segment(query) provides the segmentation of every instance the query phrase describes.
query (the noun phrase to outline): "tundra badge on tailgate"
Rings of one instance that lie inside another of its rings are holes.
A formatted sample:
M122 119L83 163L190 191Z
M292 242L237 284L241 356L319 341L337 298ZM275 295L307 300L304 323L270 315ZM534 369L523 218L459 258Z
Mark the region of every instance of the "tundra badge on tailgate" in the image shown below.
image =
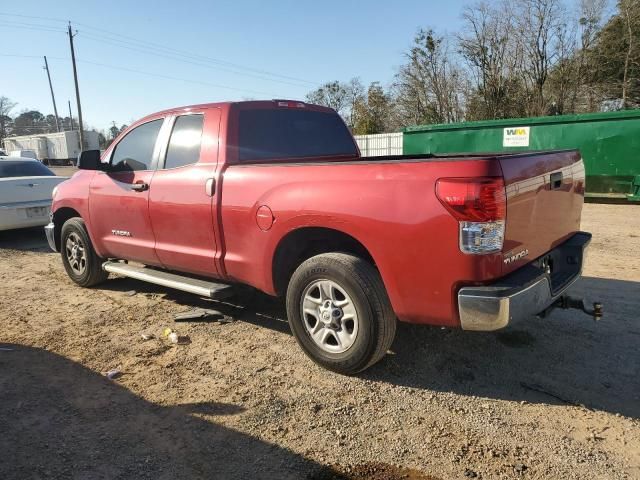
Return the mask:
M504 255L504 259L503 260L506 265L510 264L522 258L526 257L529 253L528 249L524 249L524 250L514 254L509 253Z

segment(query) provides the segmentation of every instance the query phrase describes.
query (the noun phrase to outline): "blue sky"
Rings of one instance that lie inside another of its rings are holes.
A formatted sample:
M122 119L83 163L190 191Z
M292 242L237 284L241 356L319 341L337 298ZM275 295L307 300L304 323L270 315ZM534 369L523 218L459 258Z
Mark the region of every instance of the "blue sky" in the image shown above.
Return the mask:
M83 116L86 124L99 129L107 128L113 120L119 125L160 109L187 104L248 98L284 98L303 99L306 93L324 81L359 77L366 83L378 80L385 84L390 82L418 27L431 27L441 32L454 32L459 28L461 9L469 0L429 1L424 0L386 1L268 1L125 1L97 2L93 1L5 0L0 6L0 93L18 103L13 113L26 109L37 109L45 113L53 112L42 56L47 54L60 116L68 115L67 99L71 99L75 114L75 99L66 24L69 19L78 33L75 38Z

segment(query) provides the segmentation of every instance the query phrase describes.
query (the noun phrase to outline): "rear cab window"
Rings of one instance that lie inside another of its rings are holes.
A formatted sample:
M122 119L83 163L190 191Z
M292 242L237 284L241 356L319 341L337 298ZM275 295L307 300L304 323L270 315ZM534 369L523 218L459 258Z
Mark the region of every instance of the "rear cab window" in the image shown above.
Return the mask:
M358 156L357 148L348 129L342 120L336 113L300 108L273 108L240 109L238 117L238 162L243 163L280 159L301 159L313 157L336 156Z
M22 177L41 176L55 176L55 173L48 169L47 167L36 161L22 161L0 160L0 178Z

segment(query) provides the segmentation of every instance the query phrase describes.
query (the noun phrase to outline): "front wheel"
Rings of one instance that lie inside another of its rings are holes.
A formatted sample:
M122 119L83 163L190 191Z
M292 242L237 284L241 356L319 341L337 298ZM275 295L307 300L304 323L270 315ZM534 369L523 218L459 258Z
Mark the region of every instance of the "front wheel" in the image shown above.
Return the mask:
M84 221L78 217L67 220L64 224L61 231L61 253L63 264L68 275L75 283L83 287L89 287L97 284L103 281L108 277L108 273L102 270L102 266L103 260L96 253L87 232Z
M293 274L287 290L287 311L290 327L300 346L310 358L323 367L344 374L353 374L364 370L378 361L386 354L395 336L396 318L379 274L375 268L364 259L343 253L329 253L315 256L302 263Z

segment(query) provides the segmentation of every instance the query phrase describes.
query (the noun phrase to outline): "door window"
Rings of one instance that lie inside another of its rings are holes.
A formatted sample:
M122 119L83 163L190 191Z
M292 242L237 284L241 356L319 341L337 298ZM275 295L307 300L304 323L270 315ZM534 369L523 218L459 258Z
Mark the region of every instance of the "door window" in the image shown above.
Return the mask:
M117 171L126 171L149 170L151 167L155 145L158 134L164 119L159 119L140 125L127 134L116 146L112 155L111 162L112 168Z
M174 124L168 146L164 168L169 169L197 163L200 156L201 143L204 117L201 113L197 115L186 115L177 117Z

